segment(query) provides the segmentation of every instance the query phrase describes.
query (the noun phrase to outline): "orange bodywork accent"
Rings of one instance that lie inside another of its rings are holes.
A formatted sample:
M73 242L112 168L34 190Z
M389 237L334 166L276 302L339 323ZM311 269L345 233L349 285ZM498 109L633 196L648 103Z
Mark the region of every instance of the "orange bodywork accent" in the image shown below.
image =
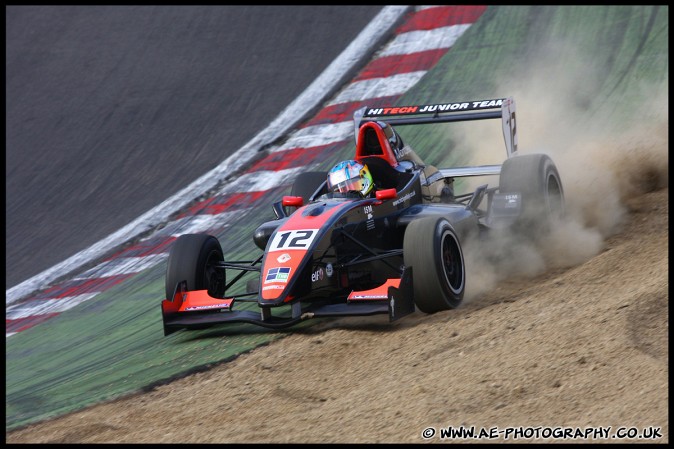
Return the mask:
M209 296L207 290L197 290L183 293L178 292L175 296L173 301L166 300L162 301L162 310L166 313L190 312L197 311L223 309L229 309L234 301L234 298L217 299Z
M296 275L299 266L306 254L307 250L286 250L284 251L276 251L268 254L267 259L261 273L261 293L262 299L271 300L278 298L283 292L290 281ZM271 268L289 268L287 279L283 281L268 282L266 279ZM290 257L281 263L279 260L279 256L286 255Z
M261 298L264 300L275 300L280 297L293 277L297 275L298 269L301 263L307 255L307 249L291 249L286 247L267 252L261 274ZM275 233L282 233L287 231L304 230L312 231L316 233L320 232L324 224L335 214L343 208L352 207L348 202L346 204L330 208L319 215L315 216L310 215L306 216L302 215L305 208L310 206L304 206L293 213L288 221L279 228ZM271 269L278 269L290 269L286 280L267 281L267 276Z
M399 288L401 279L397 278L398 279L388 279L385 283L380 286L373 289L362 291L352 291L352 292L347 299L349 301L358 301L379 300L388 299L388 288L391 287Z

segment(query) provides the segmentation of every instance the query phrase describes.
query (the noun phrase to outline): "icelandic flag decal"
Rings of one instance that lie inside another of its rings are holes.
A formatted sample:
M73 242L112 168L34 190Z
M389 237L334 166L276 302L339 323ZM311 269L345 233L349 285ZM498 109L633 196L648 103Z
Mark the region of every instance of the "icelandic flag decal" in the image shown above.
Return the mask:
M265 279L265 283L277 282L286 283L289 277L291 269L290 267L279 267L277 268L270 268L267 272L266 278Z

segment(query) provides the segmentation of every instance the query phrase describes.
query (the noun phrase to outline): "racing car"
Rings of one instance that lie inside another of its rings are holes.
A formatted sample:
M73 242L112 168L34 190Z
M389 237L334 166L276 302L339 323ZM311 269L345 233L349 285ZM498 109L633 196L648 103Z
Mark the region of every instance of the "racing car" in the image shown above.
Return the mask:
M387 314L392 322L417 311L430 314L460 306L464 295L467 276L462 244L472 235L479 236L495 228L530 231L533 225L546 227L564 214L564 194L558 169L547 154L518 154L514 98L510 97L486 100L375 108L363 107L354 113L355 155L349 163L374 182L368 196L359 190L366 182L350 188L345 182L330 182L331 172L312 171L299 174L287 195L272 204L276 219L258 225L251 240L262 253L254 260L226 262L219 239L209 234L187 234L179 236L171 247L166 268L166 298L160 303L165 336L179 330L231 323L248 323L274 329L286 328L311 318ZM503 164L438 168L424 163L413 148L404 143L397 127L500 118L507 152ZM455 178L498 175L498 186L484 184L467 193L457 194L454 190ZM251 271L254 278L240 294L228 293ZM350 167L334 169L343 179ZM226 272L239 272L230 281ZM256 304L242 308L243 302Z

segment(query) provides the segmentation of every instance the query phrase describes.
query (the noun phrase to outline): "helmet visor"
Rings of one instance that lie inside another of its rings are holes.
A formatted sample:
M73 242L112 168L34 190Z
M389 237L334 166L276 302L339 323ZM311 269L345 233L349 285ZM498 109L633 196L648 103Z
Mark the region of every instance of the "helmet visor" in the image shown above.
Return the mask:
M346 180L338 183L333 186L333 191L337 191L341 193L345 193L351 191L356 191L361 192L364 188L364 183L362 178L359 175L358 177Z

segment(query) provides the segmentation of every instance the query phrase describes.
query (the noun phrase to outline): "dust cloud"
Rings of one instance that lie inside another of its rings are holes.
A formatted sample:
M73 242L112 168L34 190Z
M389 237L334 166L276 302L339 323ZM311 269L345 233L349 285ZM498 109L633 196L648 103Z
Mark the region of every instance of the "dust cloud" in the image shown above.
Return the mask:
M544 239L536 240L507 231L492 232L486 239L472 240L464 244L467 274L466 301L494 287L498 281L510 276L533 277L550 269L577 266L603 251L606 238L620 231L624 225L629 210L628 199L668 186L668 86L666 82L654 85L642 82L637 89L606 97L605 76L597 72L590 61L571 46L558 43L542 51L535 66L529 65L524 73L513 78L516 82L505 83L496 90L515 99L519 154L544 153L551 157L559 171L566 201L565 217L552 228ZM495 148L504 148L502 129L490 121L480 121L477 132L474 127L461 133L462 145L469 149L470 165L501 163L506 153L494 152ZM470 179L465 182L472 188L483 180ZM492 177L490 186L499 182Z

